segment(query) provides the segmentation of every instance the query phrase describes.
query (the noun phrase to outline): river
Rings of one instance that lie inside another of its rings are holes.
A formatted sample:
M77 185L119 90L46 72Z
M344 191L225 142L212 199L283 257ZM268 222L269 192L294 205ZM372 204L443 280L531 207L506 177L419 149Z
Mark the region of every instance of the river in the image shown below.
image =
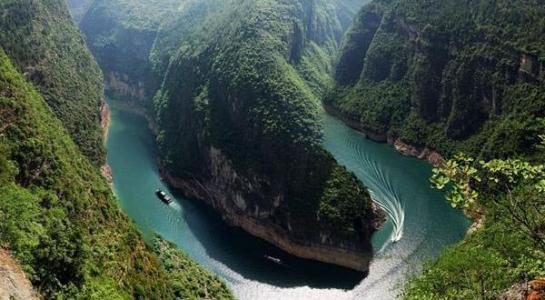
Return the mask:
M238 299L390 299L395 296L408 271L417 270L423 261L437 256L444 247L461 239L469 224L463 214L449 207L440 193L431 189L428 180L432 168L424 161L402 156L386 144L372 142L332 117L323 114L324 134L324 147L332 153L339 162L355 173L370 190L374 198L382 206L389 216L388 221L373 237L373 244L376 253L368 275L324 264L293 258L267 243L253 237L238 229L227 226L217 214L197 201L188 200L167 187L160 179L156 162L157 152L153 136L144 118L131 112L119 109L113 104L107 145L109 163L113 170L115 192L123 209L142 231L145 238L149 238L156 232L175 243L195 260L227 281ZM157 200L153 192L158 188L168 190L173 194L176 201L168 206ZM276 265L264 259L264 254L282 258L284 265Z

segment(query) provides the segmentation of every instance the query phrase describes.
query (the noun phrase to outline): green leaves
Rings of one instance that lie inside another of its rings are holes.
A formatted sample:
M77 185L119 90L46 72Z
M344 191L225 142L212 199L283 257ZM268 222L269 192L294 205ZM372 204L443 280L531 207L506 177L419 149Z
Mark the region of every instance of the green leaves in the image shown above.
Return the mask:
M154 240L153 250L158 256L163 266L172 278L173 283L174 297L181 299L220 299L225 300L234 298L223 280L205 270L195 262L185 253L177 249L176 245L165 240L158 236Z
M473 189L472 184L476 184L482 181L477 169L473 167L474 163L473 159L462 154L458 154L453 159L446 161L442 167L433 169L433 174L430 180L435 188L442 190L450 186L450 188L447 193L447 199L454 208L468 208L476 202L479 196L479 193Z

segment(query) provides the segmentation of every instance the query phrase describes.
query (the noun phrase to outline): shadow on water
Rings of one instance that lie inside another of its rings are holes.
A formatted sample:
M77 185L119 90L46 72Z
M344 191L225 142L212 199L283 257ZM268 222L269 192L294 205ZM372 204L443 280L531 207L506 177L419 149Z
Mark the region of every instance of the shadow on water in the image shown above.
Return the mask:
M203 246L208 256L215 260L220 262L245 278L285 288L305 285L314 288L325 288L352 289L364 278L366 274L341 267L298 258L288 254L277 247L265 241L252 236L239 228L228 225L217 212L197 200L188 200L175 190L169 189L183 208L183 217L187 223L188 227ZM265 258L267 256L280 259L280 263L273 262Z
M112 112L112 121L110 132L108 161L112 167L114 174L114 186L124 210L137 225L148 239L154 231L175 243L199 263L217 273L232 283L245 279L284 288L307 286L314 288L331 288L347 290L355 287L367 275L361 272L298 258L289 255L276 247L241 230L227 225L218 213L197 200L188 200L179 193L167 187L160 179L156 162L157 151L153 135L147 127L145 119L135 114L114 108ZM170 191L176 200L169 206L165 205L153 195L156 188ZM281 259L281 265L266 259L265 255Z

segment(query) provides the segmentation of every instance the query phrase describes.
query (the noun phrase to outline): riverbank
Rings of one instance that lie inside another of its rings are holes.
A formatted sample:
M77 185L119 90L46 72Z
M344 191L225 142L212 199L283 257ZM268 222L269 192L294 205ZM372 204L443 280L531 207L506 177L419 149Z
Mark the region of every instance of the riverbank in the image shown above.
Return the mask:
M134 102L126 101L113 100L108 103L113 106L119 109L127 111L133 113L142 117L147 120L148 127L156 137L158 133L158 127L153 118L149 116L148 112L145 108L138 104Z
M171 186L182 191L183 195L190 199L196 199L203 202L216 210L229 225L241 228L245 231L254 236L262 239L276 246L291 255L301 258L308 259L339 266L362 272L367 272L372 255L370 248L368 253L364 253L341 247L332 247L315 243L310 241L304 241L296 240L286 234L285 230L269 221L261 220L239 213L236 208L230 204L224 193L211 182L203 182L197 179L182 179L171 176L164 168L160 168L162 178Z
M412 265L420 266L421 261L436 257L444 246L458 242L467 229L468 223L461 213L450 208L438 193L430 189L427 177L430 170L429 164L401 156L388 145L372 142L329 115L323 115L324 137L323 146L372 190L374 199L394 212L393 219L401 230L403 238L394 243L391 241L392 227L391 219L373 235L373 246L375 253L368 274L330 264L323 264L313 260L300 259L237 227L228 226L218 213L201 201L187 199L173 189L169 191L177 201L168 206L156 199L153 193L156 189L169 190L166 182L161 180L158 172L157 153L154 137L142 115L130 112L109 101L112 112L112 121L108 146L108 160L114 170L116 193L124 210L139 226L143 232L156 232L173 241L193 258L228 281L237 298L246 300L253 299L393 299L404 280L404 276ZM265 255L280 258L284 264L279 265L265 259Z
M332 264L362 272L367 272L372 255L372 251L369 246L369 253L363 253L341 247L332 247L315 243L308 241L297 241L287 235L284 230L270 222L264 222L243 214L237 213L236 209L227 204L227 200L221 191L215 189L214 183L210 182L202 182L198 180L185 180L171 176L164 168L159 156L157 159L159 169L162 179L172 187L181 191L184 196L191 199L195 199L202 202L215 209L229 225L241 228L245 231L254 236L262 239L276 246L291 255L301 258L318 261L324 263ZM134 104L123 101L124 102L111 102L110 104L121 110L125 110L143 117L147 120L148 126L153 134L157 135L157 127L152 118L148 116L146 110ZM384 220L384 213L376 214L382 219L374 221L374 225L382 224ZM379 206L374 206L375 210L380 210Z
M324 110L331 115L343 122L344 124L353 129L365 137L376 142L386 143L392 146L399 153L403 155L428 161L433 167L439 167L444 164L445 160L441 154L434 150L427 147L423 147L412 145L401 140L401 139L382 133L378 133L367 130L362 127L360 123L346 116L333 106L323 104ZM477 231L484 225L485 215L481 208L467 209L463 209L463 211L465 216L473 222L468 229L466 234L471 234Z
M382 133L374 132L363 128L359 122L348 117L340 111L331 105L323 104L323 106L326 112L342 121L347 126L357 131L367 138L377 142L387 143L393 146L396 151L406 156L415 157L427 161L435 167L441 166L445 161L444 157L439 153L431 148L412 145L403 141L399 138Z

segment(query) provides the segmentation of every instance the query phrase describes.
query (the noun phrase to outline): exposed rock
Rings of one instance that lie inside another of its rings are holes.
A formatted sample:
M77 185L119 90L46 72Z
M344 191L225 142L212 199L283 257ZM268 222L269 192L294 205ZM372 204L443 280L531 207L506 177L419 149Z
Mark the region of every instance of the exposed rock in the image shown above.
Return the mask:
M109 164L105 164L101 166L100 170L103 177L111 184L109 185L113 184L113 175L111 167Z
M125 97L135 99L139 101L143 101L147 100L143 82L138 82L135 84L131 83L127 75L123 75L115 72L109 72L105 77L105 87L107 91L121 94Z
M17 300L38 299L34 291L30 282L27 278L20 266L5 249L0 248L0 300Z
M241 228L253 235L263 239L277 246L283 250L295 256L333 264L360 271L367 271L372 254L371 249L366 250L354 245L337 241L335 237L325 232L318 232L318 240L299 240L289 233L293 230L289 225L285 228L274 223L270 218L274 213L275 209L285 200L280 193L273 202L244 199L240 191L244 191L245 196L261 193L262 187L268 183L263 179L253 175L247 176L240 176L233 168L230 161L224 156L220 150L212 147L209 154L211 169L211 175L208 179L186 178L174 178L163 170L162 174L164 179L172 186L181 190L186 197L202 200L219 212L228 223ZM376 220L375 225L380 224L380 220Z
M426 160L434 166L439 166L443 164L445 160L440 154L426 147L419 147L408 144L404 142L400 139L396 139L393 144L396 150L404 155L409 156L417 157L417 158Z
M103 132L103 137L104 141L106 141L108 137L109 127L111 120L111 112L109 107L107 103L106 102L102 102L100 107L100 111L101 121L100 120L102 130Z
M111 121L111 111L107 103L103 102L101 104L100 110L101 122L101 126L103 133L103 137L104 143L106 143L108 136L110 123ZM106 163L105 164L101 166L100 170L103 177L111 184L113 184L113 179L112 170L110 166Z
M530 282L530 288L535 291L538 291L545 292L545 278L541 278L543 279L538 279Z
M517 283L497 297L498 300L545 300L545 278L541 279L537 279L529 282Z

